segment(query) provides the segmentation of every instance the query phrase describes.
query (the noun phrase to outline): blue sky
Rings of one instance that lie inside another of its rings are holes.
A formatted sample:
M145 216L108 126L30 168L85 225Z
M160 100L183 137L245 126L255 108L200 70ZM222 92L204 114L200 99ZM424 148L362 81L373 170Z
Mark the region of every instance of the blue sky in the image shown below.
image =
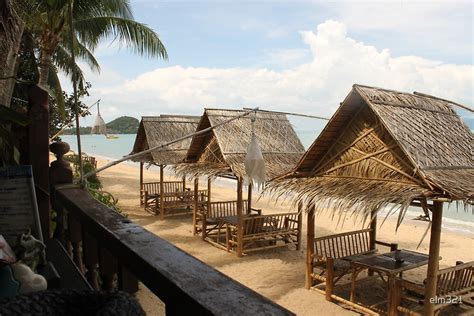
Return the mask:
M166 113L184 113L201 114L203 107L227 107L260 106L267 109L288 110L330 116L355 82L406 91L419 90L473 106L473 6L471 1L371 1L336 1L332 2L310 1L170 1L135 0L131 2L136 20L146 24L158 32L169 53L169 61L148 59L132 55L116 43L103 43L95 53L102 67L101 75L89 73L88 77L92 84L91 96L85 101L91 103L101 97L102 113L107 121L121 115L139 116ZM83 124L87 125L91 119L86 119Z

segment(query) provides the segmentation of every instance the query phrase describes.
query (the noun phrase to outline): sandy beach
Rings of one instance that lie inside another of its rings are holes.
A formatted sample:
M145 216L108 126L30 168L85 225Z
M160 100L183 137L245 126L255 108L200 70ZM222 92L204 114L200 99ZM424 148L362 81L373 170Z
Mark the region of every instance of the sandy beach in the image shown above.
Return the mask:
M305 267L306 223L303 227L303 244L299 252L285 247L252 253L242 258L237 258L234 254L228 253L192 235L192 216L180 216L168 218L163 221L143 210L139 205L139 171L137 165L126 163L105 170L99 174L105 190L113 194L119 201L119 205L129 218L154 233L234 279L299 315L312 315L321 310L326 315L350 315L356 313L324 300L324 296L316 292L304 289ZM417 247L427 227L427 222L413 220L408 216L401 227L395 232L395 217L388 218L380 227L383 220L379 220L378 240L398 243L400 248L428 253L429 241L429 233L418 249ZM462 234L444 230L442 234L440 268L451 266L460 260L465 262L474 260L473 234ZM328 215L319 215L316 220L316 235L320 236L362 228L362 223L349 219L339 224ZM217 181L213 186L212 200L235 199L235 189L230 182ZM148 315L158 315L163 312L156 304L156 298L147 289L142 287L138 296ZM276 203L266 197L255 202L255 207L262 209L265 214L288 211L291 206L287 203ZM144 170L144 181L154 181L158 179L158 167ZM410 277L422 281L426 275L426 266L408 272ZM98 159L98 167L104 165L108 160ZM206 179L201 179L200 186L204 189ZM253 198L257 200L258 194Z

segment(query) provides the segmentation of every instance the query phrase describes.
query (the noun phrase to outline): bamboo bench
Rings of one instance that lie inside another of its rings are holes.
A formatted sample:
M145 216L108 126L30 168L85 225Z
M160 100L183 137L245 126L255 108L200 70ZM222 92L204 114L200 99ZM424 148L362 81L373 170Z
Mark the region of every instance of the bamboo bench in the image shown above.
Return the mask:
M330 300L334 286L339 280L351 270L350 261L358 258L361 256L373 254L377 252L374 246L371 246L370 236L373 229L368 229L353 231L331 235L320 237L314 239L314 250L312 266L313 268L313 273L311 273L311 286L318 286L324 283L326 298ZM390 248L391 252L398 248L397 244L392 244L375 240L375 244L386 246ZM319 272L315 272L315 268L319 268Z
M224 217L233 216L237 216L237 200L232 201L216 201L212 202L200 201L197 209L194 213L193 219L194 235L201 235L202 239L205 239L210 236L218 233L217 231L220 227L220 219ZM248 200L243 200L243 208L242 213L245 214L252 212L256 214L261 214L261 210L257 209L253 209L248 210Z
M474 261L466 263L462 263L455 266L439 270L437 274L437 283L435 307L435 313L439 313L440 310L454 304L459 304L463 303L474 307ZM423 308L425 288L424 285L415 283L407 280L396 278L395 285L394 296L392 297L393 305L397 307L397 311L409 315L422 315L418 311ZM414 303L412 308L401 306L401 301L406 301Z
M227 224L226 231L227 251L235 251L241 245L242 253L247 252L273 248L288 245L295 245L297 251L300 249L301 239L301 217L299 213L284 213L282 214L256 215L251 215L245 216L242 220L242 225L243 229L241 239L238 232L239 228L238 225L231 224Z
M194 204L194 192L189 188L185 187L183 181L163 181L163 195L160 194L160 182L153 182L143 183L140 192L140 197L141 205L148 211L156 215L160 214L161 204L162 202L164 205L165 215L168 210L173 209L185 209L188 213ZM204 201L207 197L207 190L198 190L198 198Z

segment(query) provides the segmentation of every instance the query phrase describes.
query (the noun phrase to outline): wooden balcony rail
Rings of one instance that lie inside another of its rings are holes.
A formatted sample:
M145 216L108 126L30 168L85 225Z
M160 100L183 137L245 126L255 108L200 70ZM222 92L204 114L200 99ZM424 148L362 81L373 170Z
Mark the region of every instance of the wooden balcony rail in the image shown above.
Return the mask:
M182 314L191 312L195 315L292 315L294 314L195 258L100 203L80 188L68 186L57 186L54 191L55 207L60 219L67 218L67 226L59 222L56 236L62 239L66 243L75 262L95 289L111 290L117 287L128 292L137 292L138 279L153 292L165 305L167 315Z

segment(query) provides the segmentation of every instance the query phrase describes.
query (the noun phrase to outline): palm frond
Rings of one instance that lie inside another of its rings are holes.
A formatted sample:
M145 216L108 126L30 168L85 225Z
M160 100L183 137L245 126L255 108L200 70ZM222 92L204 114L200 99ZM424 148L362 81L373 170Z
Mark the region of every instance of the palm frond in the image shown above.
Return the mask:
M158 36L154 31L144 24L128 19L112 16L101 16L97 17L86 18L74 21L74 26L81 42L86 43L90 43L92 48L96 47L101 40L112 36L127 46L131 47L133 52L142 55L149 57L160 57L164 59L169 58L166 49Z
M53 60L54 64L58 67L58 69L62 71L72 80L75 79L72 77L73 73L73 66L77 77L77 82L79 87L83 87L85 79L82 70L77 64L71 65L71 56L69 51L62 45L58 45L55 52L53 56Z
M127 19L134 19L130 5L129 0L103 0L99 1L81 0L77 0L74 2L73 13L75 19L80 19L99 16L110 15L120 17Z

